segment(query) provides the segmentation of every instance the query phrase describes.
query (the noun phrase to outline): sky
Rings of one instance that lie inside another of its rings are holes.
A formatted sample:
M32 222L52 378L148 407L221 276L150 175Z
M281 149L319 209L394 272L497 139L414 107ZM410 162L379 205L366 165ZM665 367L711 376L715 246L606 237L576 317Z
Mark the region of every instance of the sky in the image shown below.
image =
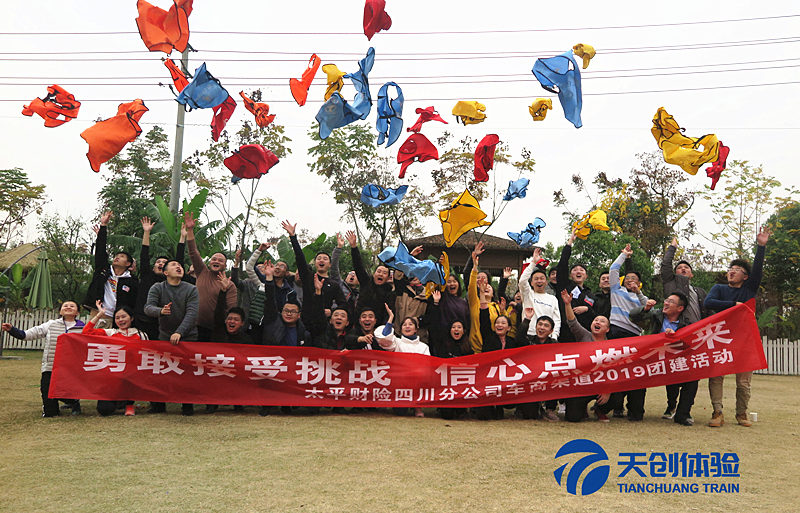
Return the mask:
M260 87L277 123L286 126L292 152L264 177L258 191L274 200L277 219L289 219L313 233L331 233L348 228L324 181L308 171L309 128L322 102L326 76L319 70L304 108L293 102L287 79L301 75L312 52L349 73L372 45L377 55L370 79L373 99L382 83L393 80L403 88L406 127L416 120L415 108L433 105L450 124L427 123L422 132L432 141L447 129L457 139L496 133L516 158L523 147L531 150L536 163L527 198L512 202L488 233L499 236L521 229L536 216L547 221L540 243L562 244L568 233L559 209L552 204L552 191L564 188L573 211L589 210L590 199L573 193L568 182L574 173L589 181L600 170L612 177L626 177L637 161L636 154L658 149L650 131L655 110L663 105L692 137L714 132L732 150L729 159L749 160L788 186L800 187L793 144L800 133L800 10L795 2L710 2L597 2L569 3L388 0L386 9L393 21L391 29L367 40L362 31L363 1L322 2L226 1L195 0L190 23L190 70L204 63L234 97ZM106 169L94 174L85 156L88 147L79 134L99 119L114 116L118 104L142 97L149 109L140 122L145 132L157 123L173 138L177 105L169 89L157 85L170 79L159 52L148 52L136 31L136 1L39 1L33 15L30 2L5 1L0 27L0 103L4 145L0 165L25 169L33 183L47 185L47 213L94 218ZM579 42L595 46L597 55L582 75L583 127L577 130L565 118L556 97L545 121L533 123L527 108L537 97L552 97L530 73L536 58L561 54ZM60 84L83 102L78 119L56 128L44 128L41 118L21 116L22 105L44 94L50 84ZM210 109L187 112L183 157L210 143ZM478 100L486 105L487 121L476 125L460 126L450 112L457 100ZM436 161L413 164L402 183L428 188ZM703 234L716 229L707 203L699 200L691 213ZM510 166L498 165L492 173L499 190L518 175ZM250 115L240 102L227 128L234 133ZM689 183L698 192L710 181L702 169ZM405 135L390 148L378 148L378 153L394 159ZM441 233L437 217L424 220L427 234ZM347 80L342 95L351 99L355 92ZM28 236L35 239L35 223L29 224ZM374 128L376 107L366 122ZM151 3L166 8L172 3L160 0Z

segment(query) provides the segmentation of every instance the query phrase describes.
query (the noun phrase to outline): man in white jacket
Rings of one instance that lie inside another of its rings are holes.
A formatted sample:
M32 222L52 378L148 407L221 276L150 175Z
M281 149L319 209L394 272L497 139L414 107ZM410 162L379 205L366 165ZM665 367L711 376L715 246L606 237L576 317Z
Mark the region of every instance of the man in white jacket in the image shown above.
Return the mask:
M559 335L561 324L560 313L557 298L546 292L547 282L547 276L544 269L537 265L541 260L541 248L534 248L532 263L525 268L519 279L519 288L522 294L523 308L534 308L535 319L545 316L550 317L555 322L552 338L557 339ZM534 337L536 333L536 320L532 320L527 335Z

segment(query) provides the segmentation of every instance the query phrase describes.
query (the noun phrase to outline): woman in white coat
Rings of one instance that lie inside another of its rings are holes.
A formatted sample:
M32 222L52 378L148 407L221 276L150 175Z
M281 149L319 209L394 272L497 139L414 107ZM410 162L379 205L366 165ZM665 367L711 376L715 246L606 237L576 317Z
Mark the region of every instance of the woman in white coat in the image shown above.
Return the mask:
M386 309L388 313L388 320L386 324L376 328L374 332L374 336L378 341L379 345L385 350L406 353L412 353L430 355L429 347L426 343L421 342L417 334L419 327L419 323L418 319L412 317L408 317L404 319L400 327L400 336L395 335L393 327L394 313L387 305ZM425 417L421 408L415 408L415 417Z

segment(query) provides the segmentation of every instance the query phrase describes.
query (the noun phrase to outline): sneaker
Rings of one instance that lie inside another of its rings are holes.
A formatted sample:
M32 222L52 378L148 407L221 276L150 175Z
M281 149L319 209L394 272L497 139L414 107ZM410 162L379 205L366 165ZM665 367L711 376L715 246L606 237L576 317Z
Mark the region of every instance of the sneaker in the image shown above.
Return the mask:
M751 427L753 423L749 420L747 412L742 414L738 414L736 415L736 419L739 425L745 427Z
M135 405L126 405L124 415L127 416L134 416L135 414Z
M81 414L82 412L80 404L80 402L76 400L71 406L71 414L76 416Z
M601 412L599 409L594 409L594 413L596 417L597 421L606 423L610 422L610 420L606 414Z
M693 426L694 422L694 421L691 417L681 418L677 416L673 419L675 423L685 426Z
M624 409L620 409L615 409L613 412L613 417L618 418L624 418L625 416L625 414Z
M566 413L566 409L565 404L559 404L557 409L557 413L560 415L565 415Z
M546 409L544 415L544 419L551 422L556 422L560 421L560 419L555 411L555 410L550 409Z
M193 416L194 412L194 409L192 404L187 404L189 405L182 405L181 410L181 414L184 416Z
M673 419L675 415L675 408L673 408L667 407L667 408L662 416L662 419Z
M711 420L708 424L709 427L721 427L724 423L724 419L722 411L715 411L712 416Z

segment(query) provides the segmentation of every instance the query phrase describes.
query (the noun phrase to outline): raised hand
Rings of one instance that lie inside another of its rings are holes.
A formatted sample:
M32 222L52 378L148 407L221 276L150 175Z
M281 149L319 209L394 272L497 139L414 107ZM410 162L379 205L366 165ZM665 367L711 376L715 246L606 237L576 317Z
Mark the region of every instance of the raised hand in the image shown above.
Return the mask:
M342 233L337 232L336 235L337 242L337 246L338 248L342 248L344 245L345 241L341 234Z
M526 307L528 308L524 308L523 312L525 317L525 319L531 320L533 317L535 313L535 311L534 307Z
M0 329L2 329L2 331L8 332L11 330L13 326L9 323L2 323L2 325L0 325Z
M320 278L320 276L316 273L314 273L314 285L317 296L322 294L322 289L324 284L324 280Z
M273 278L274 269L274 265L272 261L265 261L262 267L262 272L265 276L266 281L271 281Z
M110 211L105 211L101 216L99 220L100 227L101 226L107 226L112 216L113 216L113 212L109 210Z
M657 303L656 300L652 299L648 299L645 306L644 307L644 311L650 311L655 305Z
M235 265L233 266L237 267L240 265L242 257L242 249L238 248L235 253L234 263Z
M570 304L571 304L572 298L571 294L565 289L563 289L560 294L562 300L565 305Z
M571 234L571 235L568 240L567 245L573 245L577 237L578 230L577 228L573 228Z
M623 254L628 258L629 258L633 255L633 251L629 242L621 252Z
M676 247L678 246L678 242L677 237L673 237L672 241L670 245Z
M104 312L103 304L101 300L96 300L95 304L98 311L98 313L100 313Z
M761 229L756 238L757 245L761 246L765 246L767 244L768 240L772 233L772 229L764 224Z
M149 217L146 216L141 219L141 224L144 232L151 232L156 222L152 222Z
M534 265L538 263L538 262L541 258L542 249L540 247L536 247L533 251L533 263Z
M281 222L281 224L282 228L286 231L289 236L295 236L296 232L296 222L295 224L291 224L288 220L285 220Z
M271 247L271 244L267 242L263 242L259 245L258 250L262 253Z
M423 247L424 246L420 245L412 249L410 252L411 255L416 257L418 255L423 252Z
M440 301L442 296L441 291L437 290L433 290L431 295L434 301L435 302L433 303L438 305Z
M193 231L196 225L196 220L192 212L189 211L184 213L184 228L186 229L187 233Z
M348 230L345 235L346 239L348 242L351 248L353 248L357 247L357 239L356 235L352 230Z
M216 276L220 284L223 291L227 291L232 285L232 281L223 273L225 272L222 272Z
M475 264L477 267L477 257L482 254L485 250L485 246L483 242L479 241L475 246L471 254L472 258L476 262Z
M386 310L388 314L388 318L387 323L392 323L394 318L394 313L392 309L390 308L388 304L384 303L385 307Z
M503 278L507 279L511 277L513 272L511 267L505 267L503 270Z

